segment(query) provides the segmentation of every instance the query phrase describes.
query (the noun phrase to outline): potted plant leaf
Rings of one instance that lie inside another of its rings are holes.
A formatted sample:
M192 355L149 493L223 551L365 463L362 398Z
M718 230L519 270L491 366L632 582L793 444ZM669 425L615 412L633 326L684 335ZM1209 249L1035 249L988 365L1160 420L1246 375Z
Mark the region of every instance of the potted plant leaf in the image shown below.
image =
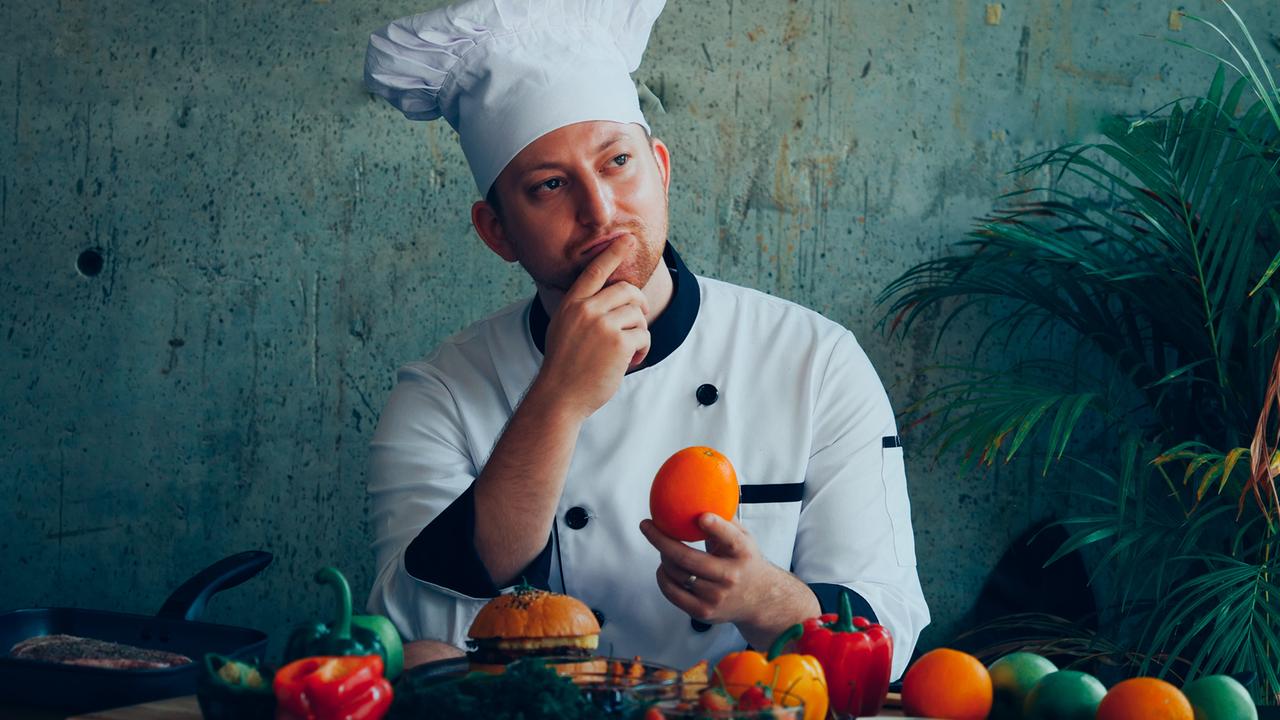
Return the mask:
M1179 681L1216 673L1253 674L1255 697L1272 705L1280 694L1280 501L1276 489L1280 388L1280 96L1266 57L1234 10L1224 3L1244 40L1203 19L1189 16L1230 44L1204 96L1177 100L1142 118L1112 118L1101 124L1099 141L1059 147L1024 161L1013 172L1025 188L999 198L998 207L945 256L918 264L891 283L880 296L891 331L902 336L926 329L923 318L937 318L939 340L965 315L981 328L971 364L948 368L949 380L908 410L930 434L938 453L959 448L972 466L1030 460L1051 485L1076 487L1059 521L1070 533L1055 557L1087 547L1106 578L1107 646L1131 674L1171 675Z

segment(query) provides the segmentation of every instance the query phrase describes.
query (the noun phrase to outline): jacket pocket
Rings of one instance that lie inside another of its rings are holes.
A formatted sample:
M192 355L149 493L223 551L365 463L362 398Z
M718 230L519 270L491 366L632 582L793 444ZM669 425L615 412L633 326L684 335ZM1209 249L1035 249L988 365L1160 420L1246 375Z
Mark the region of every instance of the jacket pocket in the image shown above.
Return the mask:
M905 476L903 448L899 447L886 447L882 449L882 481L885 495L886 511L891 525L896 559L899 566L912 567L916 565L915 548Z
M738 509L738 520L754 539L764 556L771 562L783 568L790 569L802 502L776 502L742 503Z

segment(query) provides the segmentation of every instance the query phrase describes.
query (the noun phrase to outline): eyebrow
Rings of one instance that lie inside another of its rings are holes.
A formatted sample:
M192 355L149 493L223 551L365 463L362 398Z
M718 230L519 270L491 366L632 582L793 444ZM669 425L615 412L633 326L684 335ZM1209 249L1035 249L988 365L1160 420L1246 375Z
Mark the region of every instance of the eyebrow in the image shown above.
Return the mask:
M602 141L593 151L594 155L600 153L612 146L629 138L624 132L618 132ZM522 170L520 173L521 177L540 171L550 169L556 169L561 167L561 163L553 161L548 161Z

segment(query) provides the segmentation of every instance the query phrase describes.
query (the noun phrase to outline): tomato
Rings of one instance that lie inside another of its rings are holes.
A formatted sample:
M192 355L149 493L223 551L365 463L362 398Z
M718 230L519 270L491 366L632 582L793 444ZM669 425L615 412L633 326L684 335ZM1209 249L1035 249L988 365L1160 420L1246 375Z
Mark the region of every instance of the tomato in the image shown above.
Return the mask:
M1064 670L1045 675L1030 691L1025 700L1024 713L1025 720L1093 720L1097 709L1107 691L1104 685L1090 674L1076 671Z
M1026 695L1044 676L1057 671L1057 667L1049 660L1039 655L1028 652L1015 652L999 659L989 666L994 692L993 707L989 716L990 720L1022 720Z
M1254 701L1246 688L1232 677L1224 675L1214 675L1201 678L1186 685L1182 690L1192 706L1196 720L1257 720L1258 714Z

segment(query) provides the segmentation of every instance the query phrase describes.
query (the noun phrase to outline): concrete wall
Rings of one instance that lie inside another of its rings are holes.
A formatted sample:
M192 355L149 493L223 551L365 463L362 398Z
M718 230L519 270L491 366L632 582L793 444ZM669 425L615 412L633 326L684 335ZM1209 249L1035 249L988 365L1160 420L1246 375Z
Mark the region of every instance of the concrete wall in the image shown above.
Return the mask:
M466 210L475 190L451 130L442 123L413 124L364 92L359 80L367 35L384 21L425 8L411 1L213 2L8 0L0 8L0 239L7 260L0 278L0 609L51 604L152 612L185 577L217 557L245 548L265 548L278 558L264 576L217 599L212 620L272 628L323 612L308 576L326 563L343 567L362 596L371 577L364 489L366 446L399 363L420 357L446 335L531 290L525 276L490 255L470 231ZM1010 181L1002 175L1021 157L1089 133L1101 113L1145 111L1207 86L1213 67L1205 58L1141 34L1213 43L1201 27L1168 30L1173 2L1006 2L998 25L986 23L986 3L960 0L670 0L639 73L668 107L652 124L674 151L671 236L694 270L799 301L847 325L861 338L901 408L938 382L927 368L960 352L962 336L935 353L925 334L899 345L879 334L873 297L893 276L956 241ZM1045 507L1038 487L1013 472L962 476L916 442L908 453L921 573L937 621L925 644L947 640L1000 551ZM1261 38L1280 22L1275 0L1236 2ZM1193 0L1185 8L1225 20L1217 1Z

